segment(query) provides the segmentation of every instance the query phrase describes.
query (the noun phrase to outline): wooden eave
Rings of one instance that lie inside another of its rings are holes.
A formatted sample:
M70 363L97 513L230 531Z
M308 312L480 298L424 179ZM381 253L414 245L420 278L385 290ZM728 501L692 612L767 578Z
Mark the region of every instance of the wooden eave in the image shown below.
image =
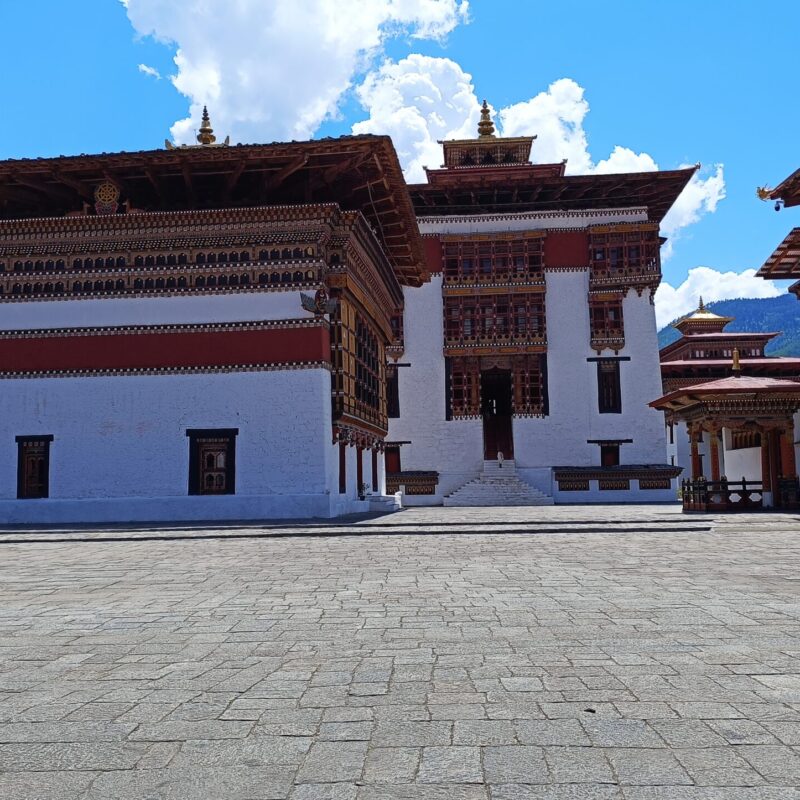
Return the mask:
M675 356L684 350L690 350L699 344L705 347L716 345L729 345L733 347L740 346L751 342L758 345L765 345L770 341L780 335L780 332L722 332L706 332L684 335L679 339L661 348L659 352L662 362L670 362L671 356ZM697 359L698 364L703 360Z
M800 277L800 227L794 227L757 272L758 277L773 279L795 278Z
M416 212L420 217L532 212L545 211L646 207L650 221L660 222L694 174L698 167L677 170L620 174L565 176L540 176L524 170L469 168L437 171L436 183L410 185L409 189Z
M769 190L768 199L781 200L786 207L792 207L800 204L800 168L792 173L773 189Z
M162 211L337 202L343 210L360 211L374 229L401 284L417 286L428 279L423 247L414 212L394 147L389 137L365 135L297 142L223 147L196 147L134 152L0 161L0 219L57 217L80 212L92 204L94 187L109 180L121 190L121 200L142 211Z

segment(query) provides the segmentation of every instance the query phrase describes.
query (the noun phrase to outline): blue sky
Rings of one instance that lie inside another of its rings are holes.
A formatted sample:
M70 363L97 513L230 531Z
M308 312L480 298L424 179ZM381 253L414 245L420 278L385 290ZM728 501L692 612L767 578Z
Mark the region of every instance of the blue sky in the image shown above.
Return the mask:
M720 183L697 185L702 196L676 228L672 250L664 265L665 280L677 288L696 266L737 273L758 267L799 218L791 208L778 213L755 197L756 185L776 183L800 165L798 75L794 61L800 6L797 0L747 1L563 0L557 4L526 0L471 0L467 13L462 0L410 0L401 12L388 0L130 0L127 8L116 0L33 0L0 2L6 76L0 84L0 159L162 147L166 136L188 136L195 122L174 125L208 101L217 131L248 142L350 133L353 124L394 134L406 165L430 163L435 136L473 125L471 102L486 97L497 110L512 108L507 131L540 134L541 153L561 153L592 170L618 146L631 150L611 162L635 167L644 153L662 169L701 161L703 179L724 178L724 200ZM722 281L704 272L680 295L659 298L677 309L699 287L722 294L763 285L745 277ZM429 104L418 102L419 86L436 86L442 95ZM582 108L578 125L546 116L572 113ZM550 86L563 78L574 83L558 84L564 91L547 94ZM179 47L187 60L180 68L173 62ZM445 107L443 127L426 122L440 116ZM169 78L179 73L180 93ZM463 96L453 104L450 95L458 90ZM533 107L519 105L540 96Z

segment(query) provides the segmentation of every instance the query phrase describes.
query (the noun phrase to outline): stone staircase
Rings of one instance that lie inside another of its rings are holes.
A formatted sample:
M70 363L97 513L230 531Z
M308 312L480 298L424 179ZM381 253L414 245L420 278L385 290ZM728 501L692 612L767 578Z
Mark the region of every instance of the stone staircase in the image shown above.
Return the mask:
M521 506L550 505L554 503L553 498L526 484L517 477L514 461L503 461L502 467L495 461L484 461L483 473L478 477L443 498L443 506L465 507L470 506Z

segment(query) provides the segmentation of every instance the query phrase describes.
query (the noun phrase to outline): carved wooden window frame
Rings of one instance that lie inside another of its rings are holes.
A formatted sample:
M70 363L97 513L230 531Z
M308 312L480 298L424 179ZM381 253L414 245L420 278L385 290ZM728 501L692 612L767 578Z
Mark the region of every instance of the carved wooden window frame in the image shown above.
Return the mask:
M239 432L238 428L227 428L223 429L187 429L186 434L189 439L189 467L188 490L189 495L232 495L236 493L236 438ZM209 466L207 459L214 456L222 456L222 461Z

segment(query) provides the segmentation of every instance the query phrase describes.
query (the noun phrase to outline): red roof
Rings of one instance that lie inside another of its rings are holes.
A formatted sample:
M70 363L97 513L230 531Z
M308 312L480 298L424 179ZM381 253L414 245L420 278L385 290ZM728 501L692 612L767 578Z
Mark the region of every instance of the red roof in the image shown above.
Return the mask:
M667 394L649 404L655 408L666 408L683 397L687 401L695 400L699 402L708 396L743 394L793 394L800 400L800 383L787 380L765 377L743 376L733 376L681 388Z

